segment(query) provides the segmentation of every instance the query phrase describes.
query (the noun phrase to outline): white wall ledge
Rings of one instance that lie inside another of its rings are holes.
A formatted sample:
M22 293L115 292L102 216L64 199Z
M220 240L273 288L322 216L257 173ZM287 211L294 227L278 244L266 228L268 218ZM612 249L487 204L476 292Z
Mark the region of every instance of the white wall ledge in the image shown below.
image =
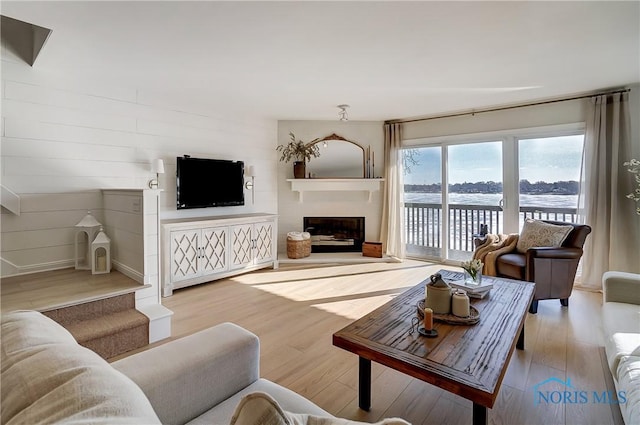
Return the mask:
M372 201L373 192L380 191L384 179L380 178L325 178L311 178L309 179L287 179L291 184L291 190L299 193L299 202L303 202L304 196L304 192L315 191L364 191L369 193L368 202Z

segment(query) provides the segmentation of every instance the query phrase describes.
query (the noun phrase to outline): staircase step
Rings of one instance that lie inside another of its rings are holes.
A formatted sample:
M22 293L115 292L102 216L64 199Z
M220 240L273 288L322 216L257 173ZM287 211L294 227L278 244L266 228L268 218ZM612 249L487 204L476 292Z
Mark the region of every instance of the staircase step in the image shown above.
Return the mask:
M78 343L82 344L93 339L102 338L111 335L120 333L130 329L142 326L148 327L149 319L145 315L134 309L110 314L100 317L87 320L64 324L63 326L72 334Z
M128 351L143 347L149 344L149 317L135 309L135 294L130 293L44 312L43 313L64 326L74 337L78 343L96 352L104 358L111 358Z
M4 312L19 310L35 310L41 312L68 329L80 344L95 351L103 357L108 359L149 344L150 336L157 340L170 336L171 314L170 310L159 308L140 309L146 314L136 311L136 291L152 286L142 285L117 271L100 275L91 275L82 270L63 269L54 271L4 278L0 280L0 309Z
M143 314L133 309L125 311L113 313L102 317L64 325L67 330L72 334L79 344L94 351L104 358L108 359L129 351L146 346L149 342L149 319Z
M151 285L143 285L117 271L106 274L92 275L85 270L76 270L72 268L1 278L0 283L0 302L2 311L6 312L18 310L34 310L42 312L59 309L128 293L133 293L151 287Z
M43 312L46 315L50 317L54 320L64 325L95 319L114 313L135 309L135 293L126 294L103 298L98 300L83 303Z
M128 329L118 333L109 335L101 338L96 338L83 342L81 345L92 350L105 359L109 359L120 355L129 351L144 347L148 344L148 326L140 326Z

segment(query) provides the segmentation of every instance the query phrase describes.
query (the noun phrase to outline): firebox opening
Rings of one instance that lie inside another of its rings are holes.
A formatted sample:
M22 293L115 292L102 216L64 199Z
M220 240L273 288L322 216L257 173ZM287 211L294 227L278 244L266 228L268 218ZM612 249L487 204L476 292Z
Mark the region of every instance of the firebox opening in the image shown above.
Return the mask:
M303 222L303 228L311 234L311 253L340 252L361 252L365 234L365 217L304 217Z

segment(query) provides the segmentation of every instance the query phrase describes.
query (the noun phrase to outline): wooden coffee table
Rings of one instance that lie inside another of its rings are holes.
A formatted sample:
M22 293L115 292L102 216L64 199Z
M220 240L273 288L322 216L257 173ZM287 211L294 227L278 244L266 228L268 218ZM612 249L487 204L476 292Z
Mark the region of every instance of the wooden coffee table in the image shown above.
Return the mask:
M435 338L427 338L416 333L410 334L412 318L417 317L417 302L425 297L425 284L430 281L428 275L424 281L333 335L333 345L359 355L359 407L369 411L371 403L371 360L422 380L473 401L473 424L487 424L488 408L493 407L514 348L524 349L524 324L526 315L534 294L535 284L528 282L483 276L483 280L487 279L493 282L491 293L482 300L472 299L471 303L480 313L480 321L474 325L453 325L435 321L434 326L439 335ZM440 270L444 280L456 280L462 277L462 273Z

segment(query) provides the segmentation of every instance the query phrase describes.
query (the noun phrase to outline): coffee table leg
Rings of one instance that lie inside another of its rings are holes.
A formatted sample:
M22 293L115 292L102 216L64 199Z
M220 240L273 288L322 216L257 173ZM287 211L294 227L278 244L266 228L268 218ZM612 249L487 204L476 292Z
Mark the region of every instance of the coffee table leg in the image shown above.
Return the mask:
M359 407L366 411L370 411L371 401L371 360L361 357L359 357Z
M474 403L473 404L472 417L472 421L473 425L486 425L488 422L488 409L484 406Z
M525 338L525 327L523 323L523 326L520 332L516 346L516 348L520 350L524 350Z

